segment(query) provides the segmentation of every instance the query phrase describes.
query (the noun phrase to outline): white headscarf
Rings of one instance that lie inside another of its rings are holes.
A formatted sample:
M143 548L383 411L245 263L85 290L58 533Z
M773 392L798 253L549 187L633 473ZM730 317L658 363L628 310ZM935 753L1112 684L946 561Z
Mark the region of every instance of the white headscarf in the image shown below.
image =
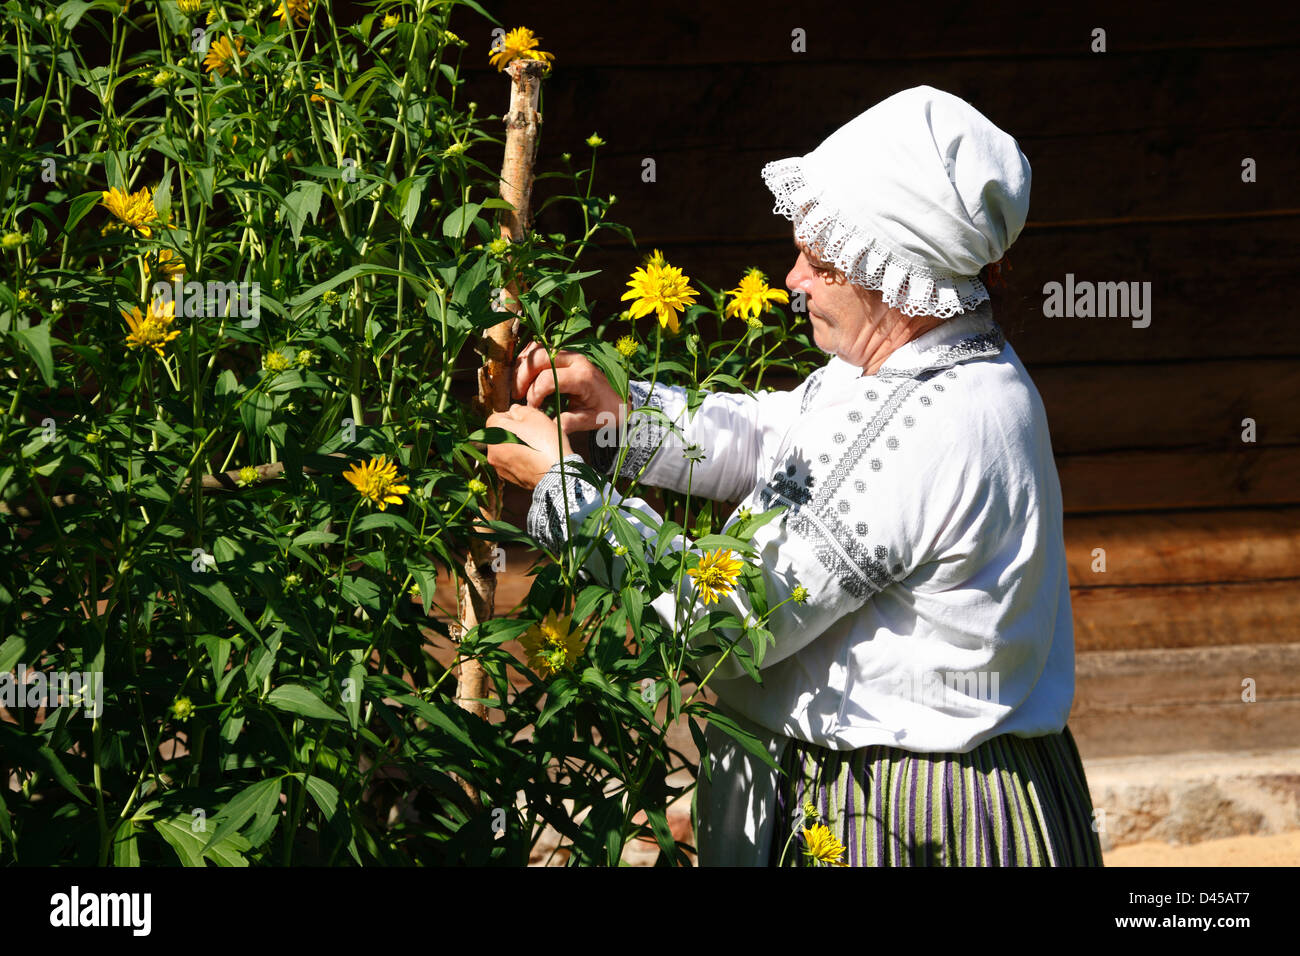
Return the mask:
M983 266L998 261L1020 233L1028 213L1032 168L1015 140L962 99L927 85L901 91L860 114L806 155L767 163L761 174L777 200L773 210L796 223L795 237L823 262L833 265L855 285L881 292L886 303L909 315L933 315L944 318L972 309L990 297L977 276Z

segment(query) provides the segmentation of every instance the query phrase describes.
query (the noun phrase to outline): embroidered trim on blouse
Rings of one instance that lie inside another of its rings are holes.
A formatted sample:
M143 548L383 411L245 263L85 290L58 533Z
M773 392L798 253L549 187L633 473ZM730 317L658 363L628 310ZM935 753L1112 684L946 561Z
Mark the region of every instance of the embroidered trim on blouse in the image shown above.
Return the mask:
M661 446L670 429L666 421L658 415L640 415L633 423L631 412L647 405L668 414L664 398L665 388L661 386L651 391L650 383L634 381L629 383L629 412L626 435L629 446L619 477L631 479L638 477L644 468L652 459ZM612 461L608 467L613 468Z
M788 529L808 541L823 566L835 577L845 592L860 600L893 584L905 571L882 544L873 546L858 528L865 525L864 521L846 525L836 511L851 511L847 499L835 502L842 486L862 463L887 426L911 396L940 370L935 370L897 383L830 469L814 476L812 464L794 450L758 492L765 509L781 503L788 506ZM864 397L871 401L879 400L874 388L869 387ZM884 467L878 458L869 462L874 473ZM864 494L864 483L860 478L853 487ZM848 415L853 422L861 418L856 409ZM818 459L829 465L830 458L823 453ZM928 397L921 402L928 406Z
M527 533L550 551L559 551L567 540L566 527L568 515L582 505L601 499L601 492L590 483L580 478L575 470L567 467L562 475L560 463L556 463L543 475L535 489L526 521ZM564 457L564 463L582 464L584 460L576 453Z
M819 390L826 372L826 366L822 366L810 374L806 382L800 408L801 414L807 412Z
M997 356L1006 344L1006 338L1001 328L993 318L991 306L986 302L976 310L976 315L981 315L987 319L987 328L951 343L924 350L920 356L922 364L901 368L882 367L875 373L877 378L886 379L915 377L930 370L941 370L971 359Z

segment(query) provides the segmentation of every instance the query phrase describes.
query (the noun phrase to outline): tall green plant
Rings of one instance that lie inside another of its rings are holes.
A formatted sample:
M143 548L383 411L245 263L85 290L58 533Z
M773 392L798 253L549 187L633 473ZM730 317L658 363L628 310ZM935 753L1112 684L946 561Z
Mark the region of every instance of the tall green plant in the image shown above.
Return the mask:
M687 764L664 743L673 720L715 718L696 689L704 636L737 625L746 637L726 651L753 662L768 637L761 619L736 623L698 614L667 625L644 611L655 595L676 589L700 556L666 553L661 542L713 520L688 496L671 496L657 559L634 561L625 579L598 586L579 573L586 552L613 552L618 512L601 512L574 552L540 560L525 604L466 633L455 652L484 662L500 716L485 722L455 706L455 674L429 654L430 633L446 638L454 609L433 607L439 575L456 575L471 536L526 544L519 529L475 522L491 482L481 443L494 438L457 390L455 372L476 367L478 334L501 318L493 300L513 278L524 287L522 323L536 342L586 352L625 395L629 377L739 388L780 366L801 369L809 342L770 311L748 324L726 317L722 292L688 310L680 336L655 330L652 347L611 344L633 328L621 314L593 320L580 257L613 224L593 186L597 138L588 165L564 170L585 223L580 237L536 233L517 244L495 238L497 136L458 93L465 43L447 30L451 2L394 2L345 25L327 3L290 2L285 17L260 4L70 0L59 5L6 4L0 58L13 66L0 81L5 137L0 166L0 350L0 674L93 674L103 691L50 701L0 675L0 860L23 864L525 863L546 824L559 831L575 863L616 863L629 839L651 832L670 863L687 859L666 825L670 772ZM582 653L546 660L514 650L514 639L537 648L560 624ZM744 557L758 515L698 542ZM457 779L480 790L482 807L467 801Z

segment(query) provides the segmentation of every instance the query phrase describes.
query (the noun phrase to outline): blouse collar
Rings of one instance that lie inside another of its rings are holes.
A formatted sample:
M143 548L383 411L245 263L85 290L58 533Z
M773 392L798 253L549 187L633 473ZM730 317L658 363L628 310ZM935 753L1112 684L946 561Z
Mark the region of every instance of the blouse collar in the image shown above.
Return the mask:
M913 378L932 370L944 370L964 361L998 356L1006 342L1002 329L993 318L991 303L983 302L973 310L943 321L940 325L895 350L872 376L863 376L861 369L835 355L830 356L826 369L827 381L841 382L845 387L854 387L865 378L888 379Z
M968 360L995 356L999 354L1006 340L1000 327L993 318L991 304L986 301L970 312L945 320L938 326L893 351L874 375L880 378L914 377L929 370L944 369Z

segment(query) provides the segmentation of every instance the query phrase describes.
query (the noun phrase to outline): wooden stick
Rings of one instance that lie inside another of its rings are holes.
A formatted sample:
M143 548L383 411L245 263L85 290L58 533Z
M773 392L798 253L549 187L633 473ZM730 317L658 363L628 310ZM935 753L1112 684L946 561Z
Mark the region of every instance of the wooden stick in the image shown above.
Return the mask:
M505 152L500 181L500 194L514 209L502 211L500 222L501 236L515 242L523 240L531 224L531 196L541 117L538 111L541 81L547 67L540 61L518 59L506 66L511 78L510 104L505 118L506 134ZM477 403L482 414L507 410L511 399L510 376L519 332L520 285L513 277L506 286L504 308L515 315L487 329L480 340L484 363L479 372ZM492 564L495 545L477 537L470 543L458 592L458 614L462 636L478 624L493 617L497 579ZM488 708L484 702L488 678L479 661L471 659L461 662L456 699L462 708L486 720ZM496 520L501 515L500 491L493 489L482 515L486 520ZM476 804L480 803L477 790L462 780L461 785Z

